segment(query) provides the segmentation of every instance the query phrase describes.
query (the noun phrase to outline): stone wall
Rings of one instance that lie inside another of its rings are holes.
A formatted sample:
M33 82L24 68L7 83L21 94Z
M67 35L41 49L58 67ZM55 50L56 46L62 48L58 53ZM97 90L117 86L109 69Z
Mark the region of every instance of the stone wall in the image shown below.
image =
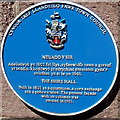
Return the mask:
M7 83L5 79L1 70L0 68L0 89L2 86L2 95L0 95L1 108L0 110L1 110L0 114L2 118L40 118L40 116L39 116L26 107L22 102L14 93L10 88ZM80 4L88 8L97 14L107 25L110 29L116 41L117 45L120 51L120 28L119 30L120 24L120 18L119 20L120 14L120 2L79 2L79 0L73 0ZM1 43L3 35L5 32L7 28L10 23L19 13L27 8L32 5L37 3L36 1L32 2L33 1L29 1L7 2L1 1L0 4L0 43ZM113 102L112 102L110 106L109 106L100 113L92 118L100 118L100 120L103 118L106 118L106 120L109 118L113 118L120 119L120 89L119 91ZM120 86L120 84L117 85Z

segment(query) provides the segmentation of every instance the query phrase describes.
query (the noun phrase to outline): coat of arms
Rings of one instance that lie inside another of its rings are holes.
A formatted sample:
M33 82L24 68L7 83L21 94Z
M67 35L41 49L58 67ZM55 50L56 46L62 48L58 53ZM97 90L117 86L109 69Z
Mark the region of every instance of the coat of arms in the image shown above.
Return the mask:
M64 44L67 40L67 28L66 21L65 19L61 19L61 17L59 13L58 12L54 12L54 15L51 15L50 17L52 21L46 20L46 34L47 40L50 44L50 46L54 49L59 50L64 48Z

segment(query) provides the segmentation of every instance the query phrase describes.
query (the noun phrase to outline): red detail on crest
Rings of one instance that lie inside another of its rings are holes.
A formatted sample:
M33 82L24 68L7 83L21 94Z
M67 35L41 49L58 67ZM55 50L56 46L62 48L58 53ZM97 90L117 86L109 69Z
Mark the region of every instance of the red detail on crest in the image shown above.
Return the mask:
M56 36L53 41L55 45L56 44L60 44L60 41L57 36Z

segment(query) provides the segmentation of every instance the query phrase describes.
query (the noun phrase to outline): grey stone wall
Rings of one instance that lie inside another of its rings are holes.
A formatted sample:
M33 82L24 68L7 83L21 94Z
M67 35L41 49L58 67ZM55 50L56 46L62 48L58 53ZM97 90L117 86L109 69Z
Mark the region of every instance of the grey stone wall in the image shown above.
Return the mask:
M5 79L1 70L0 71L0 91L2 87L2 92L0 96L0 112L1 118L27 118L31 119L36 118L40 118L40 116L39 116L26 107L21 101L13 92L8 85ZM75 1L80 4L88 8L97 14L107 25L110 29L116 41L117 45L120 51L120 28L119 30L120 24L120 18L119 20L120 14L120 2L79 2L79 0L72 0L70 1ZM37 1L35 0L34 2L32 1L27 1L9 2L1 1L0 4L0 43L1 43L3 35L11 21L22 11L28 7L32 5L37 3ZM113 102L112 102L110 106L109 106L100 113L92 118L94 118L94 119L98 118L101 120L105 118L108 120L108 118L112 118L111 119L115 118L120 120L120 89L119 91ZM120 85L119 83L118 86ZM41 1L43 0L39 0Z

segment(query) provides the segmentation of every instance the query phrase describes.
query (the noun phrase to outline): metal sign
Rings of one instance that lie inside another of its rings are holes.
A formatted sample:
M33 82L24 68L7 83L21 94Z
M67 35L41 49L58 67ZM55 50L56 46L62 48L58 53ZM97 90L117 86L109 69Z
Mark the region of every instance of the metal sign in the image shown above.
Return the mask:
M104 22L94 13L88 9L80 5L73 3L69 2L57 1L51 1L49 2L43 2L35 5L27 9L15 18L8 28L5 34L2 45L2 68L6 79L11 88L21 100L25 102L28 105L41 112L49 114L49 115L66 116L79 114L87 111L93 108L101 102L108 94L111 90L115 82L117 76L118 68L118 53L115 41L110 31Z

